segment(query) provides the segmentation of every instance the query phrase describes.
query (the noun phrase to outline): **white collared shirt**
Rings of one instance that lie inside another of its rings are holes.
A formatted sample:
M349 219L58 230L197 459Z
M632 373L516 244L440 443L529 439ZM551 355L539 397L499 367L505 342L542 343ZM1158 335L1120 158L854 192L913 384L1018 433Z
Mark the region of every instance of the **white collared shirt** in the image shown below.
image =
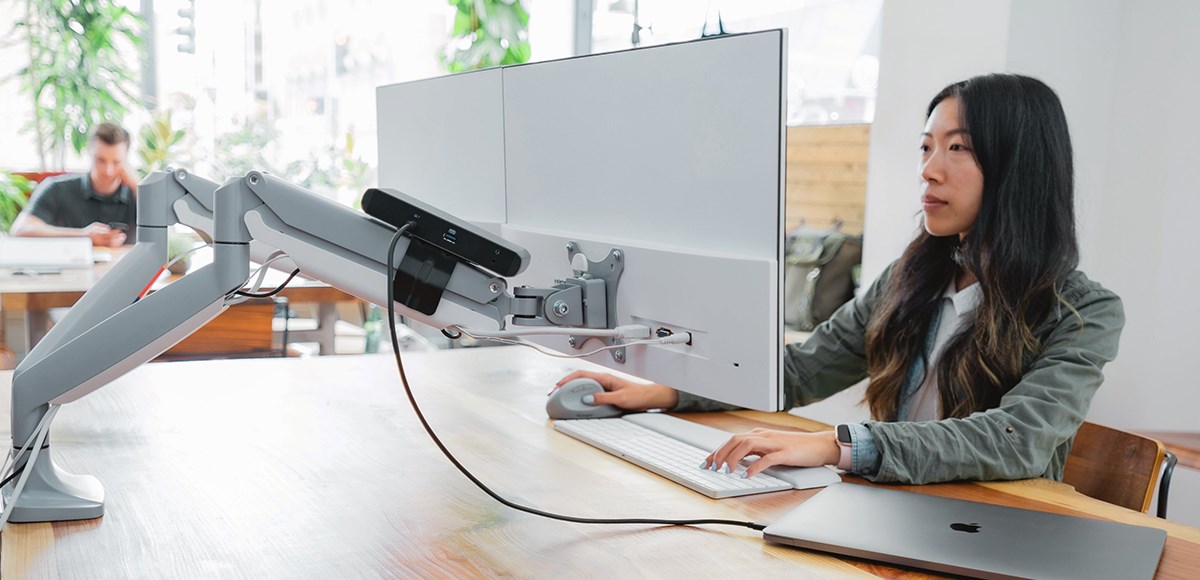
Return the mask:
M981 289L978 281L959 291L956 290L956 283L952 281L942 296L941 305L941 313L933 347L928 355L928 363L922 383L913 394L905 416L898 419L905 421L923 421L938 420L943 418L940 398L935 371L940 360L941 355L949 341L959 329L965 325L969 317L978 306L981 298Z

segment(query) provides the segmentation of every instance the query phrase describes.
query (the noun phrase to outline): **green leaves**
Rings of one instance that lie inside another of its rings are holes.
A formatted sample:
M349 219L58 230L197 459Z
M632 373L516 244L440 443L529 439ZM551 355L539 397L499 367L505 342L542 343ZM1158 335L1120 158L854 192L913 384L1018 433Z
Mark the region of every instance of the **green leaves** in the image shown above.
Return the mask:
M173 157L174 149L185 138L185 131L181 129L177 130L172 127L171 112L167 110L159 113L139 132L139 139L141 146L138 151L145 173L165 169Z
M529 14L518 0L448 0L449 4L457 9L452 34L439 57L446 70L450 72L460 72L502 65L523 63L529 60L531 52L527 36Z
M0 230L8 231L16 217L27 202L29 195L37 184L24 177L6 172L0 172Z
M15 28L29 41L30 65L22 71L23 84L35 102L35 119L30 127L37 135L44 169L48 155L53 155L61 168L68 146L77 153L83 153L92 126L105 121L120 122L128 110L126 104L137 100L132 91L137 79L130 71L134 65L125 61L121 54L123 44L140 50L144 43L140 33L144 23L140 17L111 0L26 0L26 16Z

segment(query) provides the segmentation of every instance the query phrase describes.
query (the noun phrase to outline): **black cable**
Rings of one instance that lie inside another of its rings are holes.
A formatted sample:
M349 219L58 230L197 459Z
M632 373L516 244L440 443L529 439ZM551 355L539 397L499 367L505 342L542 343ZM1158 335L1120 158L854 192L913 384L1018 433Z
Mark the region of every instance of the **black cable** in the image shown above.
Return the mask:
M11 481L22 473L24 468L26 464L23 464L19 467L14 469L12 473L2 481L0 481L0 489L6 485Z
M422 413L409 385L402 361L397 334L394 324L389 324L389 332L396 362L405 393L418 419L427 433L439 449L457 469L482 491L503 505L524 512L556 520L584 524L640 524L663 525L699 525L706 524L740 526L762 531L766 526L751 522L720 519L705 519L683 520L637 518L619 519L587 518L561 515L517 504L501 496L489 488L466 469L451 453L435 433ZM398 241L413 224L411 222L399 228L390 243L387 255L387 308L389 321L395 321L394 298L392 280L395 276L394 253Z
M234 294L241 296L255 298L268 298L275 295L284 289L287 285L301 270L295 268L283 283L270 292L258 294L250 293L240 290L235 291Z

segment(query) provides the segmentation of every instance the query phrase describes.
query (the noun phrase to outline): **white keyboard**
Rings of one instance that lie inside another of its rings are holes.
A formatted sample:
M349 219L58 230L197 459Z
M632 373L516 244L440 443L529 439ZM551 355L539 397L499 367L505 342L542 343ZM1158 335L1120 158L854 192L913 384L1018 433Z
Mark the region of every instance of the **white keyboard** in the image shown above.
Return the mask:
M714 499L793 489L792 484L765 474L760 474L744 480L745 466L738 465L735 472L728 474L700 468L701 463L711 451L694 446L624 418L556 420L552 426L557 430ZM692 425L699 425L668 416L661 416Z

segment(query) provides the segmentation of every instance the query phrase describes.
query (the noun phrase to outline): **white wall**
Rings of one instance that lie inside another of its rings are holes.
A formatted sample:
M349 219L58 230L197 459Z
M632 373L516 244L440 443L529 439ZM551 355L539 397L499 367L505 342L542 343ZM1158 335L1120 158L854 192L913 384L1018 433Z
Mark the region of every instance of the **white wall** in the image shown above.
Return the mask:
M1076 151L1077 200L1083 271L1123 297L1127 319L1118 359L1106 368L1106 383L1093 402L1089 420L1129 429L1192 430L1200 429L1200 379L1192 361L1200 358L1200 310L1191 298L1200 287L1200 260L1194 254L1200 239L1195 233L1200 213L1200 40L1194 26L1200 19L1200 3L1187 0L1140 2L1128 0L1014 0L985 4L936 0L911 0L884 4L879 103L870 143L863 278L872 281L888 263L898 257L916 229L917 200L917 140L928 100L947 83L986 72L1017 72L1042 78L1061 95ZM1200 495L1200 478L1186 475L1175 482L1171 518L1200 526L1200 505L1190 499Z
M1091 417L1098 421L1134 428L1166 430L1200 430L1200 380L1195 361L1200 359L1200 309L1196 305L1196 290L1200 288L1200 239L1196 234L1200 214L1200 38L1194 27L1200 20L1200 4L1189 0L1165 0L1156 2L1124 2L1119 17L1122 24L1114 60L1115 76L1107 139L1103 140L1107 173L1088 216L1091 220L1083 233L1084 267L1124 298L1127 320L1119 357L1106 371L1108 383L1094 400Z
M878 101L869 144L863 280L874 280L889 263L898 258L920 224L917 215L920 210L918 169L920 136L924 123L924 112L931 98L945 85L975 75L1004 69L1008 40L1009 1L981 2L961 2L953 0L886 1L883 8Z

